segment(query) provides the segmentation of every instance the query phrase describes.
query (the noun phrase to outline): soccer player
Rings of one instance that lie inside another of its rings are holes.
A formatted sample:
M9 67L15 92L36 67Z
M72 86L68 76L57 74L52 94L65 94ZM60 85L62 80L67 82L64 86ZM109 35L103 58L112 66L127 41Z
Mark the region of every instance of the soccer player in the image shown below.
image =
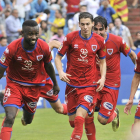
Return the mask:
M98 35L94 33L91 32L93 24L93 17L90 13L86 12L82 12L79 16L79 25L81 29L80 31L75 31L68 34L65 38L63 42L63 46L59 48L58 54L56 56L55 61L56 67L58 71L60 79L65 82L67 83L66 90L65 94L68 111L70 125L74 128L73 132L71 136L71 140L79 140L82 138L83 128L83 124L84 124L87 113L90 114L93 112L94 102L94 98L96 98L96 91L100 91L103 88L105 79L106 69L106 63L105 59L106 55L104 43L104 39ZM101 80L97 81L96 66L96 55L97 53L100 59ZM66 73L63 71L62 66L61 60L64 54L68 55L67 56L67 68ZM100 86L96 89L97 84Z
M118 109L115 109L116 107L118 96L119 91L121 74L120 69L120 53L122 53L126 56L129 56L134 64L135 62L136 54L128 47L121 37L105 32L107 31L107 20L104 18L100 16L99 16L95 18L94 19L94 26L93 28L95 33L99 34L101 36L105 39L106 53L107 51L106 56L107 70L105 84L103 88L99 93L98 91L97 104L99 104L100 109L98 115L98 121L102 124L104 125L109 123L112 122L112 127L114 131L118 131L117 130L119 127L119 113ZM98 69L98 74L100 78L100 75L99 71Z
M40 90L41 86L44 86L46 82L46 72L51 78L53 82L53 94L56 95L59 93L59 88L56 79L54 69L51 63L51 51L49 47L45 42L40 39L38 39L39 35L39 29L38 25L35 21L31 20L27 20L23 23L22 28L22 32L23 38L18 39L9 44L3 54L0 60L0 77L1 79L5 70L7 71L7 83L4 96L3 103L5 110L6 116L1 129L1 139L4 140L10 140L12 129L12 128L14 121L18 108L24 107L23 108L23 119L26 124L30 124L32 121L34 114L36 110L37 102L39 98L40 94Z
M131 115L131 110L133 103L133 99L137 90L138 86L140 82L140 51L137 55L135 67L134 72L135 70L135 72L132 82L131 86L131 90L129 100L126 105L124 109L124 114L125 112L128 116L129 112ZM134 133L137 131L138 131L139 134L140 126L140 100L139 102L136 110L134 124L132 125L132 129L131 129L133 134L135 135ZM136 131L134 129L136 128L137 129ZM139 126L138 127L138 128L135 127Z

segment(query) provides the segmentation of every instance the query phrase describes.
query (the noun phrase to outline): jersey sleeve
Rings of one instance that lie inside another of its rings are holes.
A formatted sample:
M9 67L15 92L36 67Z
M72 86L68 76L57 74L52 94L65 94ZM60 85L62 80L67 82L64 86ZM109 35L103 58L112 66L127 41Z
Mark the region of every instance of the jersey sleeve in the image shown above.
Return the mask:
M68 49L70 45L69 41L70 43L69 39L68 34L64 39L62 44L61 45L58 50L58 54L61 56L64 56Z
M49 63L52 59L51 50L47 43L43 42L46 43L43 45L45 45L44 49L45 47L45 53L46 51L44 59L44 63Z
M120 52L121 52L126 56L128 56L129 55L131 51L130 47L128 47L126 43L122 38L120 42L121 42L120 48Z
M11 45L11 44L7 46L0 59L0 65L5 68L7 68L9 65L12 59L14 54L15 54L14 49L13 50L14 46L15 45ZM12 47L12 46L13 46L13 47Z
M103 59L106 58L106 53L105 40L101 38L99 41L98 39L100 48L97 52L99 59Z
M140 74L140 51L137 55L136 61L135 65L134 72Z

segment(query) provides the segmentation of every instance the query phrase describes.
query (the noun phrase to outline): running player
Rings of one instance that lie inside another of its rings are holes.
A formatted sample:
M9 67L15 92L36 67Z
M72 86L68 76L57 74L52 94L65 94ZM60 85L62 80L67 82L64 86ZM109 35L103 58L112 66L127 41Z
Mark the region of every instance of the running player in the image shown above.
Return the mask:
M87 113L90 114L93 112L94 102L93 98L94 100L96 97L96 91L100 91L103 88L105 79L106 69L106 63L105 58L106 56L104 44L104 39L98 35L94 33L91 32L93 24L93 17L90 13L86 12L82 12L79 16L79 25L81 29L80 31L75 31L70 33L66 36L64 40L63 45L59 50L57 55L56 56L55 61L56 67L58 71L60 79L65 82L67 83L65 95L67 104L69 119L70 125L74 128L73 132L71 136L71 140L80 140L82 136L83 130L83 124L84 124ZM97 83L96 65L96 54L98 54L100 61L101 74L101 78ZM66 73L63 72L61 60L64 54L68 55L67 56L67 68ZM96 89L97 84L100 86Z
M115 109L116 107L118 96L120 84L121 75L120 68L120 53L122 53L126 56L129 56L134 64L135 62L136 54L128 47L121 37L105 32L107 31L107 23L106 19L100 16L99 16L95 18L94 19L94 26L93 28L95 33L99 34L101 36L105 39L106 53L107 51L106 56L107 70L105 84L104 88L99 92L98 91L97 105L99 104L100 109L98 115L98 120L100 123L104 125L108 123L112 122L112 125L113 131L117 131L117 130L119 127L119 113L118 109ZM99 71L98 69L98 74L100 78L100 75Z
M4 121L3 122L1 130L1 139L4 140L10 140L12 129L12 128L14 121L18 108L24 107L23 108L23 119L26 124L30 124L32 121L34 114L36 110L37 102L39 98L40 94L40 90L41 86L44 86L46 82L46 71L51 78L53 82L53 95L57 95L59 91L59 88L56 79L54 69L51 63L51 51L49 47L45 42L40 39L38 39L39 35L39 29L38 25L35 21L31 20L27 20L23 23L22 27L22 31L23 37L24 38L18 39L9 44L3 54L0 60L0 77L1 79L5 70L7 71L7 78L6 76L7 83L4 96L3 103L5 110L6 116Z
M133 78L131 86L131 90L129 100L126 105L124 109L124 114L125 112L128 116L129 112L131 115L131 110L133 103L133 99L134 97L140 82L140 51L137 55L137 57L134 72L135 70L135 74ZM136 139L138 139L136 140L140 139L140 135L138 135L139 137L139 139L136 135L137 135L136 132L136 130L139 134L140 126L140 100L139 102L136 110L134 124L132 125L132 129L131 129L133 134L135 134L133 135L137 137Z

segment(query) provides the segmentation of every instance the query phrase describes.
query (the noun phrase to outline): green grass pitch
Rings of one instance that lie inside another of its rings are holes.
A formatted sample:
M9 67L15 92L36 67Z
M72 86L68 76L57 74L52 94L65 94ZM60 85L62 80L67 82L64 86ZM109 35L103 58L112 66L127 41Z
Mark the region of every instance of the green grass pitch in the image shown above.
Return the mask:
M13 128L12 136L11 140L70 140L70 137L73 130L70 126L68 120L68 116L63 115L55 113L53 109L37 109L34 119L32 123L32 124L26 126L22 126L21 122L22 112L21 110L15 120L15 122ZM131 133L130 128L131 130L131 126L134 120L134 116L136 108L136 106L133 106L132 110L131 115L127 116L127 115L123 113L124 106L116 106L119 108L120 114L120 119L121 125L120 123L120 128L117 132L113 132L111 124L109 124L105 126L101 125L97 120L97 113L95 113L95 117L94 119L96 127L96 139L99 140L129 140ZM2 123L4 115L5 114L0 114L0 123ZM85 131L83 131L83 135L82 140L87 140L85 133Z

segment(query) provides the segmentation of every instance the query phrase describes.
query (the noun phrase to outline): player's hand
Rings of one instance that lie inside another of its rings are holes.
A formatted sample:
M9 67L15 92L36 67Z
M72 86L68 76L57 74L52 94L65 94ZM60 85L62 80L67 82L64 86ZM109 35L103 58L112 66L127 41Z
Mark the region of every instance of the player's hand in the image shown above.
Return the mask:
M131 109L133 104L133 100L129 100L126 105L124 109L124 113L128 114L126 115L131 114Z
M60 89L58 85L54 85L53 88L53 94L56 95L59 93Z
M61 80L67 83L70 83L70 79L67 77L72 75L62 72L59 74L60 80Z
M104 86L105 78L102 78L98 80L97 84L99 84L99 86L96 90L96 92L97 92L101 91Z

